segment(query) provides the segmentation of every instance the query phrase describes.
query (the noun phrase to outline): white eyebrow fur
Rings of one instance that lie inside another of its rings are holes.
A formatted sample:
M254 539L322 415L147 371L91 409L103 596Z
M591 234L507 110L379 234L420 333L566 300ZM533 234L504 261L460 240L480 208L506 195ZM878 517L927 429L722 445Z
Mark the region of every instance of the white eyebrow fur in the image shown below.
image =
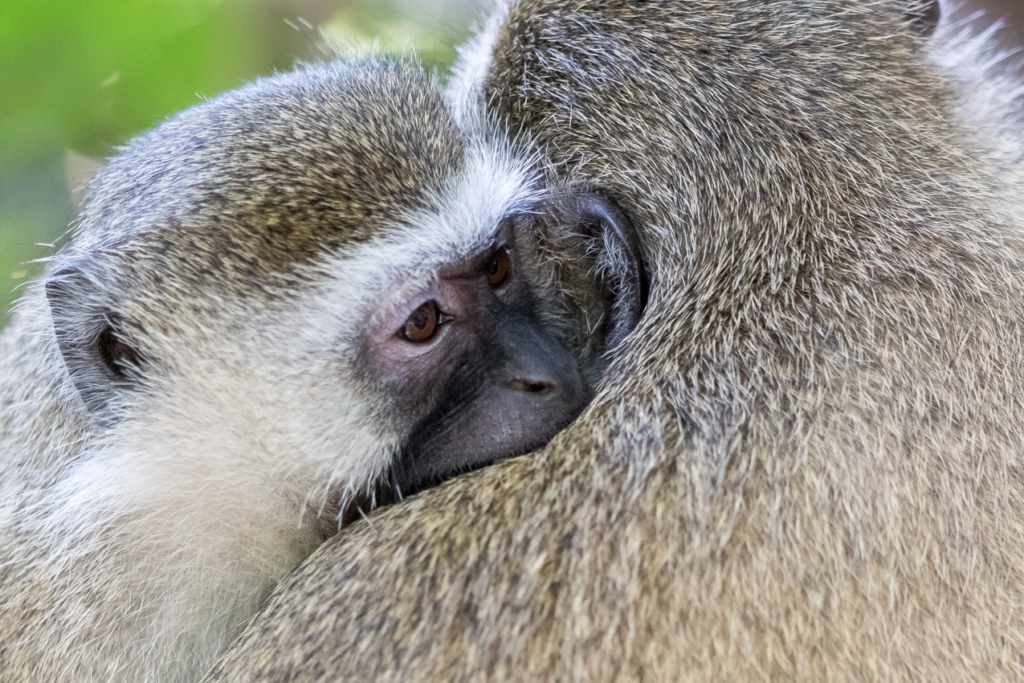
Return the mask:
M315 297L334 297L361 302L372 301L379 297L382 288L399 277L416 278L435 272L440 266L486 248L492 243L501 219L516 212L525 211L540 197L540 176L533 156L519 155L511 143L481 134L471 140L463 170L434 191L425 203L428 207L407 212L387 227L382 237L320 261L313 269L321 275L326 275L326 291L319 292ZM344 280L329 277L336 272L345 272Z

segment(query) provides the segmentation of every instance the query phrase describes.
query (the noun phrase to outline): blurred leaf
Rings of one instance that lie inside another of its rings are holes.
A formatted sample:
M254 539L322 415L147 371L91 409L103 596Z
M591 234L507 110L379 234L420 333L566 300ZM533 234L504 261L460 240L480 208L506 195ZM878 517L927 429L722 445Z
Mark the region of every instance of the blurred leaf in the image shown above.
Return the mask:
M167 114L199 102L199 95L211 95L237 86L255 74L273 69L260 46L266 37L244 3L209 0L74 0L54 4L29 0L5 0L0 5L0 89L0 150L15 159L43 147L66 146L87 154L103 155L133 132L152 126Z
M321 23L333 16L342 17L337 24L353 35L383 38L379 45L401 51L413 45L425 51L424 63L445 66L455 57L452 43L467 34L465 17L465 0L107 0L0 0L0 299L0 327L13 295L12 288L38 274L42 265L25 262L47 256L53 249L34 245L53 242L62 236L75 213L65 179L65 160L68 149L87 157L106 158L133 136L178 111L259 76L290 68L295 59L315 57L319 33L303 28L303 17Z

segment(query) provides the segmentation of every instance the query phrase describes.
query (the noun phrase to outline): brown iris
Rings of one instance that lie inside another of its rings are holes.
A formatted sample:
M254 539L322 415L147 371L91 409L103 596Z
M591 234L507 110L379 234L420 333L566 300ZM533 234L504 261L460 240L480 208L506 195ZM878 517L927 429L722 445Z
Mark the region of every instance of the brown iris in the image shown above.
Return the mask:
M511 274L511 265L509 256L507 252L503 247L494 252L485 269L489 286L493 289L501 288L509 279Z
M418 307L408 318L401 329L401 337L413 343L426 343L435 337L440 326L440 313L437 303L431 300Z

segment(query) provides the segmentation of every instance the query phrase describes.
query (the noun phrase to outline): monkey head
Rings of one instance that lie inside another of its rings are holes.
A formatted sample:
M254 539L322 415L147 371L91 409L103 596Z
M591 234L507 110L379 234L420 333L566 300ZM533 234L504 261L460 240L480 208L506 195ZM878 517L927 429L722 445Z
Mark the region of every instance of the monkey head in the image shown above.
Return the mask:
M160 498L188 488L170 483L208 470L207 492L238 484L268 504L321 513L371 490L383 478L403 493L487 462L538 447L571 421L586 403L603 352L631 328L638 315L640 270L627 221L607 199L584 191L546 191L533 158L481 125L475 131L457 127L433 84L410 68L374 61L328 65L267 79L182 113L127 146L93 181L75 237L52 263L46 286L56 339L75 392L96 423L98 458L133 483L123 494Z
M415 69L377 59L312 67L265 79L185 111L131 142L93 179L72 237L23 301L31 313L17 361L47 367L46 381L30 387L53 408L33 426L35 452L14 454L2 475L33 497L15 500L12 523L0 526L0 561L19 570L0 574L0 632L19 634L0 646L0 667L15 677L63 681L194 680L252 615L272 586L338 527L339 516L382 490L394 497L546 442L584 407L606 350L631 329L642 305L640 268L627 221L608 200L583 188L555 188L531 154L484 123L456 123L437 87Z

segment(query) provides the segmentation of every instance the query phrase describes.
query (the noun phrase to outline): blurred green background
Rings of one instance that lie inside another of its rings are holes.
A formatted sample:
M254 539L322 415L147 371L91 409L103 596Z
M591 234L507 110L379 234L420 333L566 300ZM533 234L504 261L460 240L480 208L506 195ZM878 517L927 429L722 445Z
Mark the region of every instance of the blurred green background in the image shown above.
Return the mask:
M175 112L262 75L289 69L299 60L324 59L329 44L356 53L372 48L405 54L414 49L428 69L443 75L455 57L454 47L469 35L469 23L479 17L478 0L64 0L56 3L37 0L0 0L0 328L9 320L8 310L20 287L43 269L33 261L50 255L60 243L75 212L72 192L116 147Z
M443 75L455 56L454 47L469 35L469 24L480 16L483 0L59 0L0 0L0 329L8 319L8 309L19 288L43 268L32 261L52 254L75 214L71 190L82 183L100 160L114 153L116 147L175 112L262 75L291 68L296 60L323 59L325 43L360 53L373 45L385 51L403 53L415 50L427 67ZM943 0L943 8L957 22L972 23L980 30L1001 19L1006 23L995 36L1006 50L1019 50L1024 38L1024 1L1012 0ZM1006 62L1018 66L1023 59L1019 54Z

